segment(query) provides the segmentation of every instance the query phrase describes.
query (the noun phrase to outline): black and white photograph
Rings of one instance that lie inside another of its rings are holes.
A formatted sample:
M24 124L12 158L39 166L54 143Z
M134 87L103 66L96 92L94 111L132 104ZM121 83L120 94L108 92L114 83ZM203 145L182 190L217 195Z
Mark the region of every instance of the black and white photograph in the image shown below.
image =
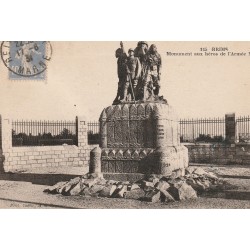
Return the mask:
M160 249L164 248L187 249L243 249L247 247L250 199L250 38L247 25L249 21L247 4L241 0L224 3L213 0L201 2L195 0L185 1L133 1L119 2L94 0L90 2L68 1L55 2L44 0L40 2L25 0L18 2L14 1L1 3L0 28L0 221L1 249L72 249L79 248Z

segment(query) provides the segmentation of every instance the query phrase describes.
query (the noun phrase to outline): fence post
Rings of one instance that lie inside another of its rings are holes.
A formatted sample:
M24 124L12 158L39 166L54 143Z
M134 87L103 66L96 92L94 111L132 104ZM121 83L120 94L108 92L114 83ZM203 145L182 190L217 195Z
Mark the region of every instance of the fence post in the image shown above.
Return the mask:
M2 117L2 154L4 158L4 163L2 167L5 170L3 171L7 171L11 169L11 163L12 159L10 156L10 154L12 150L12 119L9 119Z
M87 122L85 117L83 116L79 116L77 120L77 128L78 132L77 130L78 146L81 147L86 147L88 144L87 127Z
M10 151L12 147L12 121L11 119L7 119L3 118L2 121L2 148L4 153Z
M86 117L82 116L78 116L78 147L80 152L79 155L80 159L83 163L84 166L88 166L89 164L89 157L90 159L89 153L90 155L88 143L87 126L87 122Z
M2 117L0 114L0 150L2 150ZM0 153L1 155L1 151Z
M192 131L193 143L195 142L194 129L194 121L192 117Z
M76 125L76 144L78 147L78 117L77 115L75 119Z
M236 140L236 126L235 117L235 113L227 113L229 114L225 114L225 130L226 142L231 144L235 144Z

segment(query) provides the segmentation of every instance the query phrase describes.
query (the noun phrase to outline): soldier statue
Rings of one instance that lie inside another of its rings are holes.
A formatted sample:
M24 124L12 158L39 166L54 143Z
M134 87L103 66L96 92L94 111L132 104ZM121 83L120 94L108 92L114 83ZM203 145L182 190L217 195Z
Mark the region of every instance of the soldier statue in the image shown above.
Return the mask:
M160 83L161 71L162 62L160 54L157 52L157 48L156 45L152 44L149 49L146 55L145 60L145 66L146 64L145 72L145 76L143 80L144 90L143 100L146 100L153 97L158 96L160 87Z
M137 46L134 51L135 57L138 57L143 68L145 62L145 58L148 50L148 43L144 41L139 41L137 44Z
M148 50L148 42L139 41L135 49L129 49L127 57L122 41L120 44L121 47L116 50L117 66L117 71L119 80L117 94L113 104L115 104L133 101L149 101L164 100L163 97L159 97L159 95L162 62L160 54L157 51L156 45L152 44Z
M120 102L120 100L124 99L124 88L127 81L127 55L124 49L123 42L120 42L120 46L122 46L116 50L115 56L117 59L117 72L119 81L118 82L118 88L116 97L114 101L113 100L113 104L116 104Z
M135 101L136 99L136 93L138 81L141 74L141 65L140 61L134 54L134 49L130 48L128 52L128 57L126 62L126 66L127 76L126 82L124 86L123 98L121 101L121 102L125 102L133 100Z
M140 61L142 70L141 69L141 74L139 80L138 79L138 84L137 91L136 100L140 100L143 99L143 80L145 77L146 70L146 66L145 62L146 56L148 49L148 43L145 41L139 41L137 44L137 46L134 51L135 55L135 57L138 57Z

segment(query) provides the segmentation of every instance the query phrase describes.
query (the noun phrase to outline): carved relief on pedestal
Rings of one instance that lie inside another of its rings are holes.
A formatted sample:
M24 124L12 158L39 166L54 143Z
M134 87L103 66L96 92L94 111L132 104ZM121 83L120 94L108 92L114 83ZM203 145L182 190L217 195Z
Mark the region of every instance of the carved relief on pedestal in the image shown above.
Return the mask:
M108 172L111 173L115 173L116 171L116 166L115 168L116 162L114 161L109 161L108 164Z
M123 147L129 147L130 139L130 131L129 120L123 120L122 122L121 120L122 126L122 141Z
M107 124L107 147L112 147L114 142L115 142L114 131L114 122L112 121L108 121Z
M140 170L140 164L141 160L153 153L154 150L150 148L143 148L139 149L133 149L132 151L129 149L108 149L110 150L104 149L102 151L102 172L106 172L106 173L112 170L115 173L134 173L132 172L138 173L143 171L143 166Z
M102 164L102 172L113 173L168 173L169 170L183 167L187 165L187 159L183 155L183 151L178 147L179 143L179 138L172 138L178 136L177 123L176 117L169 105L160 103L142 103L140 104L125 104L108 107L104 110L100 119L104 125L106 122L107 146L103 149L101 158ZM160 148L159 153L157 150Z
M118 120L117 120L115 121L114 122L114 140L113 147L121 147L119 146L123 147L122 142L122 132L123 134L122 125L122 121Z
M109 165L108 161L102 161L101 169L101 173L102 172L106 173L109 172L109 168L108 165Z

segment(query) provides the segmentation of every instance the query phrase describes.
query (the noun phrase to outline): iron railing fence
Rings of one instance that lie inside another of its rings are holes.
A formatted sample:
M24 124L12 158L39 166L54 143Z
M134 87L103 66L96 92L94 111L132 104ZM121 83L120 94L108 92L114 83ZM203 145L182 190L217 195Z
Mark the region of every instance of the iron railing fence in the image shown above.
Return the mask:
M2 118L0 114L0 151L2 149ZM2 152L0 152L0 153L1 153Z
M207 119L181 119L179 122L179 126L180 136L181 142L223 142L225 139L225 118L211 118ZM99 144L99 122L93 121L88 123L88 136L90 144Z
M34 120L36 121L28 120L14 120L12 123L12 146L16 147L25 146L49 146L66 144L71 145L77 145L77 117L75 121L45 121Z
M75 121L33 121L15 120L12 124L12 146L30 146L53 145L59 145L64 144L77 145L78 134L77 121L77 117ZM181 119L179 122L179 129L181 142L225 142L225 118L201 118L199 119ZM237 137L239 142L250 142L250 116L241 116L236 118ZM87 123L88 127L88 144L99 144L99 121L91 121ZM1 148L2 134L1 118L0 121L0 146Z
M236 118L236 122L237 140L240 142L250 142L250 116L241 116Z
M88 144L99 144L99 122L95 121L91 121L87 123L88 127Z
M181 142L224 142L225 140L225 118L203 118L199 119L181 119L179 122L180 138Z

